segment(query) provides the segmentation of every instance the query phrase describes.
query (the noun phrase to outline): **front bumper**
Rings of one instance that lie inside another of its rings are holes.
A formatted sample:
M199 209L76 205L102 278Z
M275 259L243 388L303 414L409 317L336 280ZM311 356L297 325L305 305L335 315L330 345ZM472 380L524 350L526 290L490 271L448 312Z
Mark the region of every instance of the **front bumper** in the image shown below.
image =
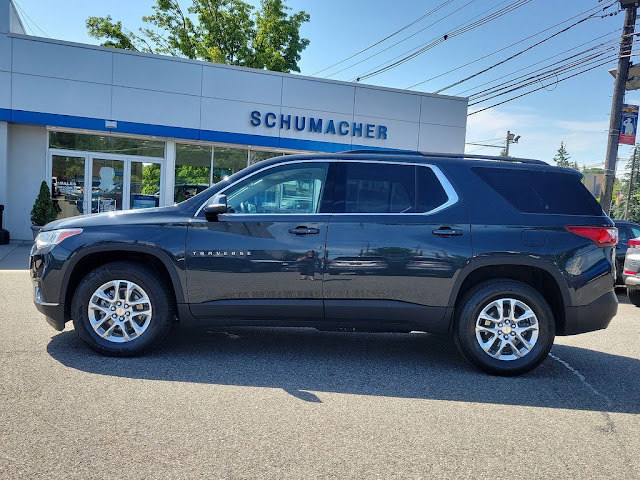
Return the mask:
M611 290L587 305L570 307L565 308L565 321L563 327L556 333L559 335L571 335L593 331L607 328L612 318L616 315L618 307L618 301L615 292Z
M54 328L59 331L64 330L65 324L65 317L64 313L65 311L64 304L56 303L50 303L43 301L40 287L34 284L34 303L38 311L44 315L47 322Z

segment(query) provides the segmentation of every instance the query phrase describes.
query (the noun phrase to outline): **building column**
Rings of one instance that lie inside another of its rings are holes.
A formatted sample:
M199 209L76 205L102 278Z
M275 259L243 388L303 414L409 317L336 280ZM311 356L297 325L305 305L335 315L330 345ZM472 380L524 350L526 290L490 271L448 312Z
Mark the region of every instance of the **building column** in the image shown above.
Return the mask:
M176 154L176 143L173 139L166 142L164 173L165 182L164 183L164 205L172 205L174 201L175 174Z
M8 187L8 122L0 122L0 204L7 205L8 197L7 189Z

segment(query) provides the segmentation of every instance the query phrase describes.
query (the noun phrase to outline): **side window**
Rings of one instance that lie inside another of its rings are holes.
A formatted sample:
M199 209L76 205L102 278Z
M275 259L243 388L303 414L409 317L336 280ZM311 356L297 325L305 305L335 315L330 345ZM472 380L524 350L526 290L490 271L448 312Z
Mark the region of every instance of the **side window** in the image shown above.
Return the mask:
M344 213L406 213L415 212L415 167L410 165L384 164L349 162L345 162L345 186Z
M440 181L431 168L427 167L417 167L417 212L428 212L444 204L448 201L448 197Z
M635 238L640 237L640 228L633 226L630 227L630 228L632 232L633 237L631 238Z
M320 206L328 171L328 163L311 163L290 164L272 168L252 176L231 187L225 192L230 213L273 214L295 214L316 213L320 211Z

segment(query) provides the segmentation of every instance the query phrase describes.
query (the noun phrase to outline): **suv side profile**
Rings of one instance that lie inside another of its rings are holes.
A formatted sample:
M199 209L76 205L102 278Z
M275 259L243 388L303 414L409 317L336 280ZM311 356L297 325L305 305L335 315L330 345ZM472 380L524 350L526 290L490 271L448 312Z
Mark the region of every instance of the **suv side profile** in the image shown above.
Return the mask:
M36 306L58 331L71 319L79 337L100 353L124 356L138 354L167 334L172 325L312 327L325 330L403 332L420 331L453 335L461 353L476 367L493 374L516 375L533 369L546 358L556 335L569 335L606 328L618 309L614 291L616 228L582 184L579 172L553 167L536 160L394 151L358 151L338 154L297 155L261 161L175 206L69 218L45 225L32 248L30 266Z

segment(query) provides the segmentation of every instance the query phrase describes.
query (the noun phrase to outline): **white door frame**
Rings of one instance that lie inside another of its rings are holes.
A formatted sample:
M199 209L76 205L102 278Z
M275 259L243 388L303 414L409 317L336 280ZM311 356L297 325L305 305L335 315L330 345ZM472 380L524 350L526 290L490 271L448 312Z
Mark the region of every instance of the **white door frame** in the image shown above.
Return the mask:
M129 210L131 203L130 193L131 177L131 162L150 163L155 163L161 165L161 174L159 190L159 206L165 206L166 188L166 162L164 157L152 157L120 154L93 152L53 148L49 148L49 177L52 177L53 161L53 155L84 158L85 162L85 184L83 204L83 212L87 213L91 213L91 188L87 189L86 186L87 182L92 182L93 159L116 160L123 162L123 183L122 210Z

